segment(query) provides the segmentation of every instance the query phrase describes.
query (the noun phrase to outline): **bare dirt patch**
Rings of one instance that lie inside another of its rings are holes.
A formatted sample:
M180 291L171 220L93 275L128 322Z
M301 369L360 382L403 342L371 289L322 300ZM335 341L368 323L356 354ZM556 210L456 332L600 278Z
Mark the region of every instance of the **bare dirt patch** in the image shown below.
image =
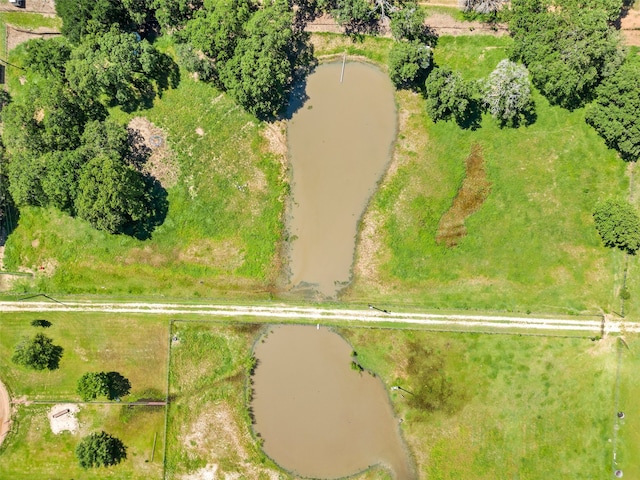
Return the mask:
M36 38L48 39L60 35L58 30L46 27L40 27L30 30L15 27L9 24L6 24L6 48L9 52L17 46L30 40Z
M176 155L169 147L166 140L166 133L161 129L144 117L135 117L129 122L128 127L132 141L136 148L145 150L149 155L146 161L141 167L142 172L150 175L157 179L164 188L170 188L176 184L180 174L180 170Z
M620 23L620 27L625 44L632 46L640 46L640 7L629 9L621 19Z
M491 24L475 21L459 21L446 13L432 13L427 18L425 23L438 35L460 36L461 35L485 35L502 36L508 34L508 29L506 24ZM328 13L318 17L306 25L305 31L313 33L315 32L336 33L340 34L345 33L345 28L340 26ZM380 25L380 35L386 37L391 37L390 29L385 25ZM424 5L436 5L436 3L427 3Z
M55 0L26 0L23 7L18 8L13 6L8 3L0 5L0 11L22 12L35 13L39 13L43 15L52 17L56 15L55 6Z
M72 434L78 431L79 424L76 415L80 410L77 404L57 404L51 408L47 416L48 416L52 432L57 435L65 431L70 431Z
M466 234L465 219L480 208L489 193L491 184L487 179L481 147L477 144L474 144L465 162L465 169L466 175L450 209L444 214L439 223L436 241L449 247L456 246Z

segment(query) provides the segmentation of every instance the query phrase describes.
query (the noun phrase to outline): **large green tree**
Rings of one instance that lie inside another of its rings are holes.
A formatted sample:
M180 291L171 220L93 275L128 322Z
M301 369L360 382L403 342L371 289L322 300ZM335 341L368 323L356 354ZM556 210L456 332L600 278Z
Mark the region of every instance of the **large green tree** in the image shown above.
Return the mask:
M631 55L616 73L605 80L596 91L596 100L587 108L586 120L605 140L608 146L618 151L621 157L627 161L637 161L640 157L640 61L637 55Z
M86 469L94 467L106 467L116 465L126 458L126 448L121 440L102 431L99 433L93 433L83 438L76 448L76 455L79 461L81 467Z
M162 69L166 67L166 59L146 40L139 40L134 33L123 33L114 28L100 35L93 35L86 38L81 45L72 51L70 60L66 63L66 78L74 92L84 96L101 99L108 104L117 104L127 111L132 111L155 96L154 80L162 74Z
M28 367L37 370L54 370L59 367L59 363L63 353L63 347L53 344L53 340L41 333L37 333L33 338L26 338L16 345L12 359L14 363Z
M118 399L129 394L131 387L130 381L118 372L87 372L78 380L77 391L83 401L90 401L102 396L106 397L110 400Z
M91 223L95 228L112 233L124 233L127 227L143 220L151 211L150 202L142 175L114 155L107 155L101 154L91 160L84 166L80 175L78 186L78 194L75 201L75 208L77 215Z
M631 254L635 254L640 247L640 218L634 208L629 202L617 199L611 199L599 203L596 207L593 214L596 229L607 247L614 247Z
M405 39L411 41L417 40L426 41L432 37L425 24L425 14L424 10L420 8L418 4L414 2L406 2L399 8L391 13L390 18L391 19L390 26L393 37L397 40Z

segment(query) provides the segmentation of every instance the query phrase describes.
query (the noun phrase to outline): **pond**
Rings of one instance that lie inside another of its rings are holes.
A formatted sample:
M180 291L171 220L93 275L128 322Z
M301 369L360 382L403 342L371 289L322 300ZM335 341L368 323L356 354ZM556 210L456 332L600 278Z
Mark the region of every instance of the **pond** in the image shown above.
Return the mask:
M258 361L253 378L253 397L252 406L255 422L255 432L264 441L263 450L283 468L303 477L331 479L352 475L378 464L386 466L398 480L411 480L416 478L412 464L401 437L386 390L380 379L367 372L361 372L351 367L351 347L342 337L324 327L287 325L274 327L256 343L254 353Z
M358 223L368 202L389 161L396 132L396 115L393 88L386 74L373 66L358 62L346 62L345 66L340 62L320 65L308 78L306 88L307 100L293 115L288 125L288 141L292 178L292 198L291 217L288 223L290 238L290 286L294 289L315 291L326 297L334 297L350 280Z

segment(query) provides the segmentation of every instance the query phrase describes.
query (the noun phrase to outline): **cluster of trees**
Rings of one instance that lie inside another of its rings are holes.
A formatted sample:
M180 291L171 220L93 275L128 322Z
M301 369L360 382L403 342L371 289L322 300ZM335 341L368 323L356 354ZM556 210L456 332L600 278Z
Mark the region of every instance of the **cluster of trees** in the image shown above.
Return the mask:
M581 107L592 102L587 109L586 119L606 141L607 145L618 151L624 160L635 161L640 157L640 130L637 120L640 116L640 65L636 55L626 55L621 45L619 34L610 23L620 17L623 0L513 0L510 29L515 42L510 57L519 60L529 67L534 84L552 103L571 109Z
M573 0L512 0L510 30L514 40L510 56L512 60L524 63L531 73L534 85L553 103L569 109L579 108L592 100L597 86L620 66L624 57L617 32L609 23L614 11L620 12L622 1L612 2ZM618 7L612 8L609 4L616 3Z
M131 385L129 380L117 372L86 372L79 380L77 386L77 391L83 401L90 401L102 396L106 397L109 400L113 400L118 399L129 394L131 389Z
M145 40L139 40L135 34L121 32L113 25L109 31L98 34L85 35L79 45L74 46L64 39L33 40L27 44L25 62L34 80L26 84L16 99L2 109L3 137L8 151L1 170L8 176L10 195L17 205L51 206L89 221L94 227L112 233L125 233L146 239L155 226L163 220L167 209L166 194L155 179L142 174L138 168L140 151L132 145L126 127L108 118L107 107L117 105L126 110L133 110L153 98L158 88L163 88L163 80L172 70L170 57L160 53Z
M200 79L213 82L216 86L225 90L244 108L258 117L273 117L283 110L287 103L293 84L308 73L315 63L307 34L293 27L294 13L287 0L273 0L264 2L260 7L251 0L219 0L205 5L188 18L172 18L170 26L176 27L182 22L182 29L176 32L176 38L182 45L176 48L181 62L187 69L197 73Z

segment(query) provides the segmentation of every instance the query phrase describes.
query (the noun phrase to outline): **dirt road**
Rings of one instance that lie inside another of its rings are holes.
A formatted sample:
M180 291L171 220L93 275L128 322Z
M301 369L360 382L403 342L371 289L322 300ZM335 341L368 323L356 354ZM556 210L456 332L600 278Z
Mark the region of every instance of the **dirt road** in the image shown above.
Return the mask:
M333 323L340 321L359 323L388 323L402 325L420 325L443 329L447 328L478 331L492 331L496 329L566 331L602 334L630 332L640 332L640 325L611 318L600 319L558 318L535 316L520 317L516 316L447 314L404 312L385 312L381 309L371 308L337 309L314 307L299 307L285 305L255 306L202 304L154 303L117 303L66 301L62 303L36 302L0 302L0 312L94 312L158 314L178 316L186 315L212 317L248 317L271 318L275 321L284 320L303 320L321 323Z
M0 446L8 433L10 429L11 421L11 411L10 398L7 390L4 384L0 380Z

